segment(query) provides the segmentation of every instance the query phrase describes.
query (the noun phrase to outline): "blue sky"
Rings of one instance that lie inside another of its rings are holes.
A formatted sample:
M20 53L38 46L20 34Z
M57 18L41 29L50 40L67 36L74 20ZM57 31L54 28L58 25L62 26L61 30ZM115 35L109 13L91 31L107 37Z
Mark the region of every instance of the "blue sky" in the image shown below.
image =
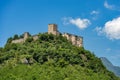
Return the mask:
M0 45L2 48L5 44L7 39L15 34L19 35L24 33L25 32L29 32L33 35L38 33L41 32L47 32L48 25L49 23L53 23L57 24L60 32L67 32L73 34L80 35L78 36L83 36L84 40L84 47L92 52L94 52L95 55L99 57L105 57L109 59L114 65L120 66L120 5L120 0L91 0L93 1L87 0L0 0Z

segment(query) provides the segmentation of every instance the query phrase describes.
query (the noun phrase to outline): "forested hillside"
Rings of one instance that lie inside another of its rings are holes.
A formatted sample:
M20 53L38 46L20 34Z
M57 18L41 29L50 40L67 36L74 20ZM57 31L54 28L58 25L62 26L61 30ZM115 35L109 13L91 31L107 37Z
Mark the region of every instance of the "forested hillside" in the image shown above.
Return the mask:
M113 73L108 71L103 65L100 59L95 56L94 54L87 50L85 50L82 46L81 48L79 47L74 46L65 38L60 35L61 36L57 36L50 34L45 33L41 34L42 33L38 34L39 38L39 39L35 41L30 37L23 43L19 43L15 44L11 43L12 40L16 38L16 37L11 38L9 38L4 48L0 48L0 80L120 80L120 79L113 74ZM18 36L17 36L18 39L20 37Z

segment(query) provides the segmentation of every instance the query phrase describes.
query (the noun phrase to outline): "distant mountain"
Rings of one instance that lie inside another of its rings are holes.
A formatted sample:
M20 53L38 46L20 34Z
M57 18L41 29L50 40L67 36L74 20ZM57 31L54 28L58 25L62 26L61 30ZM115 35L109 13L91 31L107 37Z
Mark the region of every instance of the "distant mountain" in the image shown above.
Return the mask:
M105 67L106 65L106 68L110 71L111 71L116 75L120 77L120 67L116 66L113 65L107 58L103 57L99 58L101 59L104 65Z

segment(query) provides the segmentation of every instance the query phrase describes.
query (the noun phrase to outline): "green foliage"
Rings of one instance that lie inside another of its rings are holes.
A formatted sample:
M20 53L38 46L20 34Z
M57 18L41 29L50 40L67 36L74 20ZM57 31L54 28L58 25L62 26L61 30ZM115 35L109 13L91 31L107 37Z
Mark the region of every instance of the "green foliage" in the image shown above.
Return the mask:
M94 54L87 50L81 47L81 48L74 46L65 38L60 35L61 36L57 36L50 34L45 33L43 34L39 34L39 39L35 41L30 37L27 39L25 43L21 43L15 44L11 43L7 43L4 48L0 48L0 80L8 80L6 79L13 80L120 80L119 78L118 78L112 73L106 70L106 69L103 65L100 59L95 56Z
M16 33L13 38L13 40L19 39L19 37Z
M29 43L33 41L33 39L34 38L30 37L26 39L26 42L30 42Z
M11 36L9 39L8 37L7 43L11 43L13 39L12 38Z
M24 38L24 34L23 34L19 36L21 37L19 38Z

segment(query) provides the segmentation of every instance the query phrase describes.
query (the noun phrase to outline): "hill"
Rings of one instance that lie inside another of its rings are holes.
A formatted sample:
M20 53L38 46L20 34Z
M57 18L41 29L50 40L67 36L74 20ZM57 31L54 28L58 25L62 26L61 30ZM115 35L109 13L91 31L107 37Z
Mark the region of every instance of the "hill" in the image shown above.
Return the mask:
M120 77L120 67L116 66L113 65L107 58L103 57L101 57L101 59L103 63L109 71L111 71L116 75Z
M94 54L87 50L86 50L82 47L78 47L74 45L64 37L62 37L62 35L57 36L50 34L45 33L41 34L42 33L38 34L38 39L34 41L32 37L27 38L25 42L21 43L11 43L13 39L17 38L14 36L13 38L9 38L4 48L0 48L0 80L44 80L120 80L119 78L115 76L112 72L108 71L103 65L100 59L95 56Z

